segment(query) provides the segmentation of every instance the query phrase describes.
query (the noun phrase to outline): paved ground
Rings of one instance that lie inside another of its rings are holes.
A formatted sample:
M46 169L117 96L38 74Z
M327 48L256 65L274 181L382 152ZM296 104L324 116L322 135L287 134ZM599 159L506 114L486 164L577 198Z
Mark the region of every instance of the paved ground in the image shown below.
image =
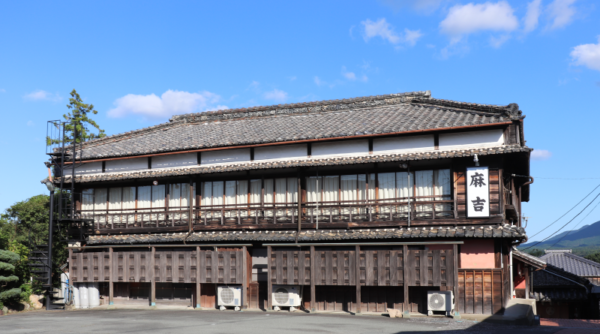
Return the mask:
M136 310L77 310L79 311L27 312L0 317L0 334L31 333L175 333L179 334L194 333L249 333L270 334L295 333L410 333L435 331L445 333L464 331L471 333L497 334L504 333L516 334L525 333L556 333L564 329L557 327L528 327L488 324L465 320L415 318L409 319L396 319L380 316L357 316L342 314L267 313L262 312L202 311Z

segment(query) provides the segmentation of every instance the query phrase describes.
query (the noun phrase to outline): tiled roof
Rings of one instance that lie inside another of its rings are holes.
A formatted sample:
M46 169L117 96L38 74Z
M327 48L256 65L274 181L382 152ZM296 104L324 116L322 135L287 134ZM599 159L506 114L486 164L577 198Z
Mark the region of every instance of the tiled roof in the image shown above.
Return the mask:
M373 135L501 123L523 118L516 104L501 106L475 104L433 99L428 91L355 98L344 100L336 100L225 110L175 116L169 122L147 128L94 140L84 144L82 159L89 159L136 155L207 148L344 137L352 136Z
M522 261L523 262L530 263L538 268L542 268L546 267L546 262L537 257L527 253L519 251L516 247L513 247L513 256Z
M298 237L298 242L322 241L367 240L383 240L390 241L396 239L441 238L507 238L520 240L526 238L524 228L507 225L502 226L488 226L430 227L419 227L405 228L334 230L303 230ZM194 232L186 239L187 233L134 234L114 235L91 235L87 241L88 245L101 244L136 244L159 243L181 243L185 238L186 243L219 242L296 242L297 231L224 231Z
M583 278L552 265L548 264L545 270L533 271L533 291L530 296L538 301L585 300L588 298L588 294L593 287L589 280Z
M200 166L176 168L152 169L140 171L94 174L88 175L76 176L76 183L84 183L115 180L119 180L153 178L157 178L171 176L179 176L218 173L253 170L260 170L299 167L330 166L382 162L428 160L463 157L468 157L478 154L479 156L499 154L526 152L530 152L532 149L515 145L513 146L502 146L491 148L483 148L466 150L434 151L418 153L390 154L346 157L319 159L307 159L278 161L239 163L227 164L208 166ZM71 177L72 176L68 175L64 177L66 183L70 183ZM59 182L61 178L56 178L54 182Z
M583 277L600 277L600 263L594 262L573 254L569 251L549 251L541 257L542 260L554 266L561 268L570 273Z
M554 288L544 289L536 289L531 294L531 298L537 301L564 301L583 300L587 300L588 296L586 292L583 288L577 288L573 287L568 289L558 289Z

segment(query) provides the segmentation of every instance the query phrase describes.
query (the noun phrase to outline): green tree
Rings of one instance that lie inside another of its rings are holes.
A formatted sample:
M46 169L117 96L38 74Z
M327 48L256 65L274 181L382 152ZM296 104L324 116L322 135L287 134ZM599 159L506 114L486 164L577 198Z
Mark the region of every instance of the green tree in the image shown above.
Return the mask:
M585 256L586 259L600 263L600 252L595 252L597 253L588 254L590 255Z
M14 301L18 301L21 296L21 288L10 288L13 286L19 281L18 277L12 274L15 270L15 264L19 262L20 256L12 252L5 250L0 250L0 303L5 304L3 303Z
M67 107L70 111L62 116L66 120L65 129L65 136L64 140L66 144L72 143L75 135L77 135L76 142L79 143L98 138L102 138L106 136L104 130L93 120L89 116L90 113L95 115L99 112L94 109L94 105L84 103L79 94L73 88ZM59 140L47 137L47 145L60 144ZM97 134L91 132L90 128L94 128L98 130Z

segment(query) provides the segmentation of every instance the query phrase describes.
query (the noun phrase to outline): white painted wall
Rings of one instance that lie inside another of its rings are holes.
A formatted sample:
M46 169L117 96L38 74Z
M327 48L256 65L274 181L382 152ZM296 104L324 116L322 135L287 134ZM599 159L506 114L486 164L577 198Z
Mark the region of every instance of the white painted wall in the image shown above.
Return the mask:
M148 169L148 158L135 158L133 159L126 159L122 160L106 161L105 170L107 173L114 172L120 172L138 170Z
M298 144L296 145L285 145L266 147L259 147L255 148L254 160L280 160L301 159L307 157L307 144Z
M197 153L186 153L182 154L178 154L158 156L152 157L152 161L151 163L152 169L158 168L179 167L184 166L197 165Z
M91 163L87 163L82 165L75 168L75 171L76 175L91 174L102 173L102 162L93 162ZM64 174L67 175L72 175L72 168L68 167L64 167Z
M490 147L496 147L504 144L503 129L496 129L494 130L488 130L468 132L463 132L444 134L439 134L439 150L451 150L475 148Z
M250 149L229 149L231 150L213 151L201 152L201 165L206 165L219 164L241 162L250 162Z
M434 135L421 135L419 136L398 137L378 138L373 139L373 150L374 154L401 153L405 153L425 151L431 151L435 149L434 140Z
M324 158L334 156L344 156L365 155L369 155L368 139L363 139L361 140L353 140L334 142L329 143L325 142L312 144L312 158Z

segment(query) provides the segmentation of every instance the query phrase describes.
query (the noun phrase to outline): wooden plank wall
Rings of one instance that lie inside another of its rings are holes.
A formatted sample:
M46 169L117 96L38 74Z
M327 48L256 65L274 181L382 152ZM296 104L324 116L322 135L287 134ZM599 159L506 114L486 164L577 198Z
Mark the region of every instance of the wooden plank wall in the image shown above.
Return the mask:
M501 201L500 198L501 194L500 189L500 170L498 169L490 168L489 172L490 198L490 215L503 214L500 205ZM466 217L466 171L458 171L454 173L455 180L456 202L458 216L462 218Z
M430 286L449 287L454 286L454 278L453 273L454 269L453 250L408 250L408 286Z
M458 280L459 294L455 301L459 312L467 314L495 314L502 310L504 300L503 293L503 274L502 269L459 269L458 274Z
M310 270L311 266L310 259L310 251L298 250L300 251L284 250L276 250L271 253L270 263L268 265L271 271L271 282L274 284L284 284L309 285L311 274ZM330 271L329 280L331 281L333 278L332 272ZM332 258L330 254L328 263L331 264ZM336 271L336 283L337 281L337 269ZM336 265L337 263L337 253L336 255ZM343 254L339 257L343 259ZM317 268L317 273L320 271Z
M355 251L329 251L315 250L315 285L333 285L344 286L355 285L356 277L356 264ZM310 258L310 254L307 254L308 258ZM309 268L307 272L311 272ZM310 285L310 275L309 278L309 283Z
M70 270L72 282L110 282L109 272L112 266L112 276L113 282L151 282L151 269L154 265L155 282L168 283L196 283L196 279L203 283L236 284L242 284L243 268L243 251L200 251L200 278L197 277L197 251L174 251L157 249L153 259L151 251L114 251L111 264L109 252L85 252L72 254Z

